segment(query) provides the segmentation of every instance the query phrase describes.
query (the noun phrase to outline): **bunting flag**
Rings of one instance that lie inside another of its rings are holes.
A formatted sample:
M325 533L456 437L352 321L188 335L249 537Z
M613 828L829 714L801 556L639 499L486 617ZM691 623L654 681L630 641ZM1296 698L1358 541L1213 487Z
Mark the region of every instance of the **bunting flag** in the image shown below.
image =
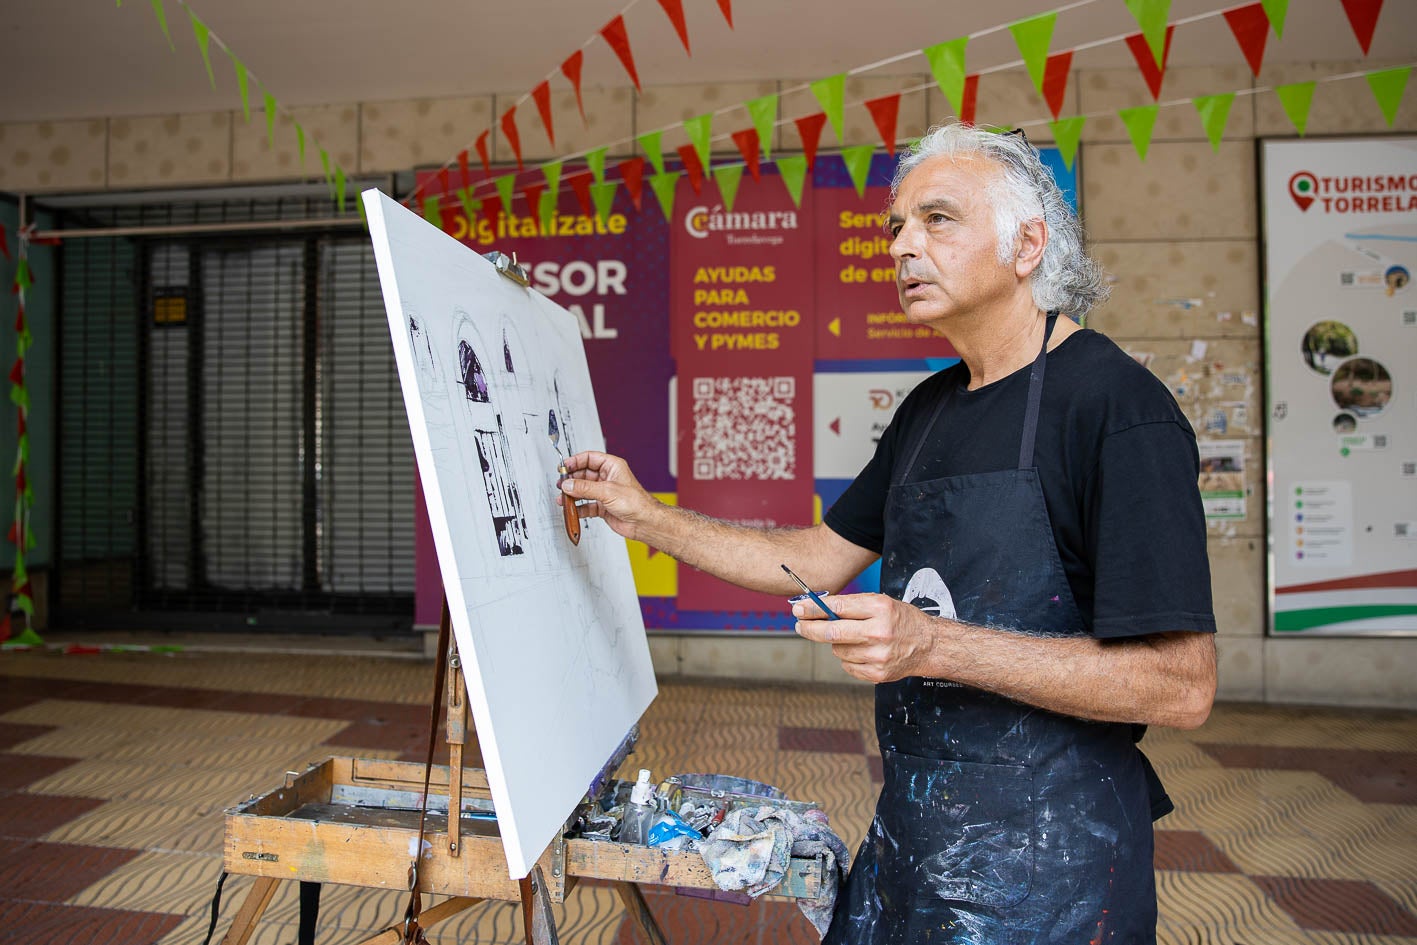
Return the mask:
M1147 46L1151 53L1153 64L1163 68L1169 45L1169 33L1172 29L1166 25L1169 13L1170 0L1126 0L1126 5L1141 28Z
M439 195L424 195L422 206L422 214L426 221L442 230L442 217L439 204L440 200Z
M688 55L692 56L682 4L682 0L657 0L668 17Z
M717 0L718 5L730 29L734 28L731 5L731 0Z
M498 176L494 181L494 185L498 194L501 212L506 215L510 216L512 211L512 201L515 184L515 173Z
M523 186L522 191L523 197L526 203L526 214L531 217L540 220L541 200L546 193L546 185L541 182L532 182ZM538 231L544 234L546 228L543 222Z
M306 144L305 133L303 127L297 122L293 122L297 138L298 152L299 163L303 166L305 158Z
M805 155L780 157L776 163L781 178L795 206L800 207L805 181L810 165Z
M1159 105L1155 105L1122 109L1117 113L1128 130L1129 136L1140 159L1145 161L1152 134L1159 110Z
M277 108L277 103L274 97L263 89L264 103L264 109L269 147L270 146L273 151L275 147L274 130Z
M1159 66L1153 58L1142 34L1134 34L1127 37L1126 42L1134 57L1154 100L1159 100L1171 43L1174 32L1174 26L1168 26L1165 37L1162 57Z
M469 230L481 207L482 202L473 196L470 187L463 187L458 192L458 196L462 206Z
M7 260L12 258L10 250L8 246L6 230L3 224L0 224L0 254L4 255Z
M1257 78L1260 72L1270 24L1262 3L1256 2L1247 6L1234 8L1224 12L1224 16L1252 71L1252 75Z
M567 58L561 65L561 72L571 83L575 94L579 112L584 124L586 120L581 87L581 76L584 56L583 51L578 49Z
M795 119L795 124L799 132L806 169L810 170L814 167L821 134L828 117L823 113L818 113L813 115L805 116Z
M490 133L490 129L484 129L475 141L475 148L477 152L485 173L490 176L491 172L491 168L488 147L488 141Z
M234 66L245 122L249 124L250 120L249 81L249 74L243 63L233 55L228 53L230 59Z
M586 161L593 175L595 182L600 183L605 180L605 164L608 147L602 147L586 153Z
M662 131L653 131L638 136L637 140L657 174L665 174L665 167L661 146Z
M959 120L966 124L973 124L975 118L979 80L979 74L974 74L966 77L963 94L962 107L958 114Z
M546 181L550 192L555 193L559 191L560 182L563 168L563 161L555 161L542 166L541 170Z
M743 165L734 164L717 167L712 169L712 174L719 191L726 212L732 213L734 203L744 168Z
M1078 148L1083 127L1085 123L1085 116L1077 116L1061 120L1056 120L1050 123L1058 149L1068 170L1072 170L1074 161Z
M463 188L468 188L471 184L470 178L469 155L467 149L463 149L457 156L457 160L461 174L461 183Z
M1009 29L1013 36L1037 91L1043 95L1043 79L1048 50L1057 16L1056 10L1011 23Z
M1216 95L1194 97L1193 102L1200 116L1202 124L1210 140L1214 151L1218 152L1228 117L1235 96L1233 92Z
M1289 119L1301 137L1305 135L1307 121L1316 85L1314 80L1275 87L1274 91Z
M210 29L196 15L188 6L187 10L196 42L213 90L216 88L214 73L210 58Z
M637 211L641 209L641 201L643 177L643 172L646 161L642 156L636 156L618 163L617 168L621 180L624 184L633 204Z
M34 631L32 625L34 606L25 563L26 553L36 545L31 523L34 494L28 479L29 443L27 428L29 401L25 372L25 358L33 343L26 316L27 291L34 282L27 259L31 227L23 227L18 231L16 272L13 290L17 297L15 329L17 358L11 372L11 400L16 408L17 438L14 468L15 486L14 516L8 539L16 545L12 573L12 601L0 619L0 639L21 645L40 645L44 642ZM18 613L23 615L23 629L15 635L13 623Z
M711 140L712 134L711 129L712 113L707 113L687 120L683 122L683 127L699 159L701 167L706 170L710 167Z
M1393 126L1411 71L1412 66L1408 66L1369 73L1366 78L1389 126Z
M1042 87L1042 95L1056 122L1064 105L1073 52L1067 51L1049 56L1046 62Z
M778 96L774 93L743 103L749 113L758 137L758 145L754 152L760 151L763 158L771 158L771 143L777 116Z
M617 184L614 180L592 183L589 188L594 207L595 214L602 224L606 222L612 210Z
M549 82L544 80L534 88L531 93L551 146L555 148L555 141L551 109Z
M341 166L335 165L334 170L334 188L338 209L341 214L345 212L347 197L347 181L345 173Z
M675 191L681 172L658 172L650 178L650 184L662 208L666 221L672 220Z
M163 0L151 0L151 6L155 16L171 50L175 53L175 44L172 39L166 17Z
M697 153L692 145L684 145L676 148L688 177L690 185L696 194L701 193L705 169L701 163Z
M732 134L732 139L738 148L748 170L755 182L760 180L760 156L759 152L760 138L759 133L754 129L745 129Z
M1276 36L1281 39L1285 20L1287 15L1288 0L1261 0L1261 4L1274 31Z
M1383 5L1383 0L1342 0L1342 5L1354 34L1364 55L1368 56L1377 21Z
M956 115L962 115L965 78L965 52L968 40L967 36L925 48L922 52L926 57L938 87L948 100Z
M899 105L901 93L897 92L892 94L865 101L864 104L868 110L889 154L894 155Z
M844 126L844 90L845 72L829 77L811 82L810 88L814 96L821 105L837 136L839 142L843 140Z
M847 170L859 197L863 198L874 150L874 145L863 145L844 148L840 151L841 158Z
M591 188L593 181L593 176L589 173L577 173L568 176L567 181L575 194L583 215L589 217L594 213L594 208Z
M518 131L515 120L516 105L513 105L501 118L500 123L503 134L516 159L517 169L520 173L524 168Z
M600 30L600 34L615 53L631 79L637 92L641 91L640 83L636 70L622 14L618 15Z

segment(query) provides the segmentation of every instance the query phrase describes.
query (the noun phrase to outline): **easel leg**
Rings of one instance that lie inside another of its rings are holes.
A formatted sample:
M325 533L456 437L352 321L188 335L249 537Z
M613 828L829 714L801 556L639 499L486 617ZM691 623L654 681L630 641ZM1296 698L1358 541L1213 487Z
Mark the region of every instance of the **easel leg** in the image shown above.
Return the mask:
M522 896L522 912L527 945L560 945L548 894L540 866L535 866L529 876L520 881Z
M650 911L638 885L628 882L615 882L614 887L644 941L650 945L667 945L667 940Z
M254 882L226 935L222 940L222 945L246 945L254 929L255 924L268 906L280 880L268 877L257 877Z
M429 929L433 926L468 908L485 901L481 898L453 897L423 911L419 920L424 929ZM362 941L357 945L398 945L401 935L400 928L390 928Z

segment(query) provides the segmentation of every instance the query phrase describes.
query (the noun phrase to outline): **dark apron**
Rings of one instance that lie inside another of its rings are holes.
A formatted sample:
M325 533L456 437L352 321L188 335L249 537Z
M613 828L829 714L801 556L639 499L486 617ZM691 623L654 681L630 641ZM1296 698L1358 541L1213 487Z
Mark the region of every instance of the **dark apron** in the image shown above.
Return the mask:
M969 943L1001 945L1053 942L1081 945L1154 943L1156 922L1150 805L1144 763L1129 726L1066 717L943 680L913 677L876 686L876 721L885 777L876 813L835 909L825 943ZM895 468L887 500L881 591L939 616L1035 636L1088 636L1059 558L1033 458L1047 348L1055 317L1049 316L1043 347L1032 366L1018 469L917 482L907 481L922 447L955 391L947 388L904 463Z

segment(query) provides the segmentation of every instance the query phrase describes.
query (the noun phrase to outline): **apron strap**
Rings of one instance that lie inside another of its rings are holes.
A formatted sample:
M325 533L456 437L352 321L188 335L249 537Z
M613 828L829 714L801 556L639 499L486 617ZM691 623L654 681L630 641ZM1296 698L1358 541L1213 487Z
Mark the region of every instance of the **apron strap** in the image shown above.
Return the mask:
M1048 342L1056 322L1057 312L1048 312L1045 327L1045 336L1039 352L1031 368L1028 397L1019 454L1019 470L1033 468L1034 449L1040 412Z

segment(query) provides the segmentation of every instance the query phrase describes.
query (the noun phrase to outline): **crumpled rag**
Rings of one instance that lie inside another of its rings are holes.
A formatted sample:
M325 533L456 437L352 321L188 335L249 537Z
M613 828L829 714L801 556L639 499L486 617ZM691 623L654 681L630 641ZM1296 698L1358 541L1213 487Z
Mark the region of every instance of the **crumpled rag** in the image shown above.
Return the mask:
M831 829L825 812L813 808L802 815L789 808L758 806L732 810L707 839L699 843L699 850L718 887L726 891L742 891L755 898L771 890L782 882L792 856L811 858L823 856L824 868L821 891L816 899L796 899L799 908L823 937L830 923L840 880L849 868L849 854L843 842Z

